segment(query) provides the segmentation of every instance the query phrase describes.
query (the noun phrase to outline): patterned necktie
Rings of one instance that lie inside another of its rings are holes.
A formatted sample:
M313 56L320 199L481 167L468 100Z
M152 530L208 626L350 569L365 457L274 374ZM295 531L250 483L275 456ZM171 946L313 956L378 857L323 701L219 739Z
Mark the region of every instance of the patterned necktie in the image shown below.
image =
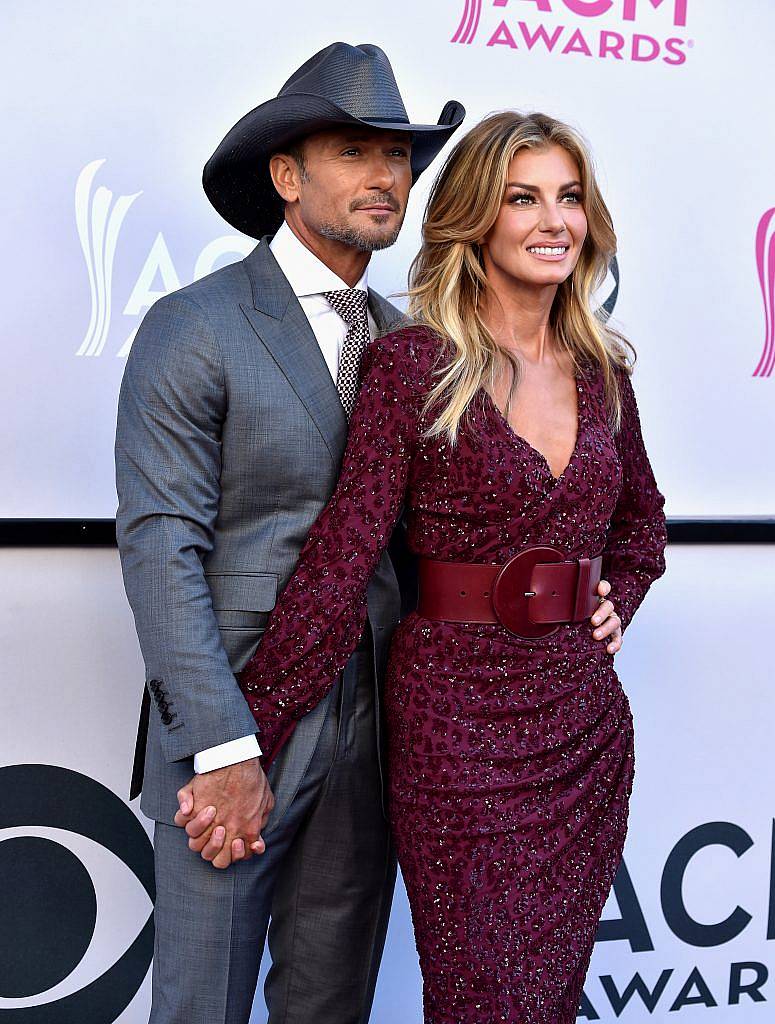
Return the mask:
M370 339L367 310L368 296L366 291L359 289L344 289L322 293L334 310L346 324L348 328L338 366L336 387L349 422L358 392L358 373L361 356Z

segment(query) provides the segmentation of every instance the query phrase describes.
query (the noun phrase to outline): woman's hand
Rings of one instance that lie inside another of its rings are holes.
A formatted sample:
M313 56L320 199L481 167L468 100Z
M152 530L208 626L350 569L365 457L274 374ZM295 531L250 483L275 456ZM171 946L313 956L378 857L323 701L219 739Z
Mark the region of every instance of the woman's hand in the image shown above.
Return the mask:
M611 637L606 647L609 654L615 654L622 646L621 620L614 610L614 606L611 600L606 599L612 587L608 581L601 579L598 585L597 592L604 599L591 617L591 621L593 628L593 636L597 639L603 640L607 637Z

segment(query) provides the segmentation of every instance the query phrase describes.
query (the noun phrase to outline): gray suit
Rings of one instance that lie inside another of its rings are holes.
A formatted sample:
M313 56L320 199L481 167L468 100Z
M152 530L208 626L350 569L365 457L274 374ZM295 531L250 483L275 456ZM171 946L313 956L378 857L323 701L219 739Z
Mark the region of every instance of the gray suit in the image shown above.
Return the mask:
M147 669L133 795L143 774L141 809L156 821L157 925L153 1022L246 1021L270 910L277 923L268 995L271 1021L367 1021L396 869L382 810L378 683L384 673L390 637L401 611L396 575L386 552L368 588L368 625L358 650L331 692L301 723L269 773L277 804L265 832L268 853L220 872L187 849L185 832L172 826L178 788L192 777L194 753L256 731L256 725L234 677L257 647L277 594L292 573L308 531L335 487L348 426L338 395L308 321L264 238L247 258L157 301L144 318L129 356L120 394L116 443L117 531L124 579ZM371 290L368 303L381 334L398 322L400 312ZM208 976L201 992L191 990L203 970ZM309 902L309 922L297 907Z

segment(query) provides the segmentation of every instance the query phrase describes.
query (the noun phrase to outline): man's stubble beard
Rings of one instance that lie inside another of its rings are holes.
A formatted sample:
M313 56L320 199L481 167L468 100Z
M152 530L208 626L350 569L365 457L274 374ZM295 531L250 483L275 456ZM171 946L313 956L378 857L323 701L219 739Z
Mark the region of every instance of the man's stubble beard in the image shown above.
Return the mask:
M320 236L351 247L360 252L373 252L390 247L395 243L402 227L406 210L405 209L396 228L386 236L374 238L366 231L345 223L330 221L324 221L317 225L315 229ZM394 212L399 212L401 208L399 203L391 193L377 197L371 197L373 201L384 201L393 207ZM298 162L301 176L301 181L306 184L311 182L312 178L304 161ZM353 201L350 206L350 214L364 204Z
M403 224L403 220L387 235L375 237L369 232L351 225L331 222L322 222L317 229L320 235L328 239L339 242L355 249L360 252L374 252L390 247L396 242Z

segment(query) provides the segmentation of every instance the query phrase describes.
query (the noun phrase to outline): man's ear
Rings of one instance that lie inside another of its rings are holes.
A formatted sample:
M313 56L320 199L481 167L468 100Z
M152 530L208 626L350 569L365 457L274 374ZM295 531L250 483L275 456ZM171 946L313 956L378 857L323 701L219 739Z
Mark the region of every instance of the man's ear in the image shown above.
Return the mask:
M276 190L285 202L293 202L299 199L301 177L297 163L290 155L279 153L270 157L269 168L271 177Z

